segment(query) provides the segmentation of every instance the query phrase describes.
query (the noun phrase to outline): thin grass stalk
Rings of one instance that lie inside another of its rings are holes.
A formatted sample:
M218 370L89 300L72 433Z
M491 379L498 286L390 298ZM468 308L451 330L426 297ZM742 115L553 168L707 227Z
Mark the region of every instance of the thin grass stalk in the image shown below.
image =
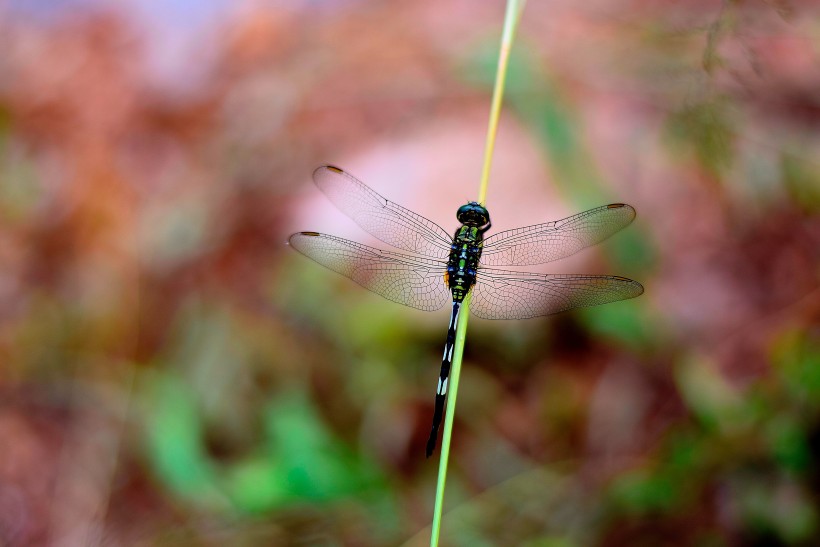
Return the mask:
M469 314L470 295L468 295L462 304L458 322L448 389L447 402L443 431L432 528L431 533L431 547L438 547L443 509L443 502L457 395ZM478 200L481 204L485 204L490 171L497 133L510 51L519 20L526 0L508 0L506 10L491 108Z
M443 505L443 501L451 441L453 420L465 340L466 336L466 331L469 315L469 305L470 295L469 293L462 304L456 329L456 337L454 346L453 359L449 379L448 397L443 430L439 466L431 538L431 547L437 547L440 533Z
M482 205L486 205L486 197L489 178L492 162L506 78L509 56L515 34L526 0L508 0L507 5L501 43L491 107L485 150L484 160L480 183L478 200Z

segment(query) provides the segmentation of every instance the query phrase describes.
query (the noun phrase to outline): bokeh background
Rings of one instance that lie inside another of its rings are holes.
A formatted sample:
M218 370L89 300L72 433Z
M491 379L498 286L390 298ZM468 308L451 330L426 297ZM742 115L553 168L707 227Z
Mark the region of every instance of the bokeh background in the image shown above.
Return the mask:
M311 185L310 172L321 163L339 164L391 199L453 230L455 208L476 196L504 5L499 1L199 1L5 0L0 3L0 542L4 545L424 545L428 542L438 460L423 459L448 312L427 314L387 302L291 251L283 243L292 231L315 230L375 243ZM618 274L642 281L647 292L638 299L532 321L470 321L446 498L442 544L457 546L817 545L820 534L820 8L813 0L530 1L524 13L513 57L487 204L497 231L552 220L607 202L628 202L639 211L635 224L598 247L532 271Z

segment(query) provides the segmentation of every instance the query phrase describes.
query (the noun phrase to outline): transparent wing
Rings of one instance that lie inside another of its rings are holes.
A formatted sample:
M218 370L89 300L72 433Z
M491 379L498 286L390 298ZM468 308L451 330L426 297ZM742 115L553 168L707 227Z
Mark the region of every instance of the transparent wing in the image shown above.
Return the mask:
M636 215L634 208L628 205L619 203L607 205L586 211L561 220L500 232L486 238L484 244L480 264L492 266L519 266L545 263L569 256L589 246L595 245L630 224Z
M363 287L395 302L426 311L433 311L439 309L452 298L444 280L447 263L434 260L381 250L340 238L315 232L299 232L290 236L288 243L296 250L322 265L351 279Z
M362 228L380 240L398 248L433 258L446 258L449 253L452 239L446 231L435 223L403 207L384 198L351 175L336 167L327 165L317 168L313 174L314 182L333 204L357 223Z
M580 307L593 306L636 297L643 293L644 289L640 283L627 278L615 276L567 275L541 274L482 268L478 270L477 282L473 290L470 310L479 317L487 319L522 319L548 315Z

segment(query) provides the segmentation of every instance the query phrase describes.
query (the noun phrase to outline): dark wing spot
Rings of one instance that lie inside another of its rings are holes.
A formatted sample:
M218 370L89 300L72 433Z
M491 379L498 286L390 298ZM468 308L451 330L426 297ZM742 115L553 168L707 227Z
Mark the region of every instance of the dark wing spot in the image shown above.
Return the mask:
M300 232L301 235L316 237L320 236L320 233L311 231L307 231L309 232Z
M343 173L343 170L337 167L330 165L328 165L326 166L328 170L341 174Z
M607 205L607 208L612 209L625 207L625 204L621 203L613 203L615 204L611 204Z

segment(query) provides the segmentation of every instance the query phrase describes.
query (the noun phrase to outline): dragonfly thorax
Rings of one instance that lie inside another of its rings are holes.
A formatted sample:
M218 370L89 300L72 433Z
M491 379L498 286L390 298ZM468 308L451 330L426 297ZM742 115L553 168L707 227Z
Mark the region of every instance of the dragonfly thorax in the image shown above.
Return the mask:
M488 227L490 223L490 218L487 209L478 202L469 202L459 208L456 215L459 222L465 225L478 228Z

